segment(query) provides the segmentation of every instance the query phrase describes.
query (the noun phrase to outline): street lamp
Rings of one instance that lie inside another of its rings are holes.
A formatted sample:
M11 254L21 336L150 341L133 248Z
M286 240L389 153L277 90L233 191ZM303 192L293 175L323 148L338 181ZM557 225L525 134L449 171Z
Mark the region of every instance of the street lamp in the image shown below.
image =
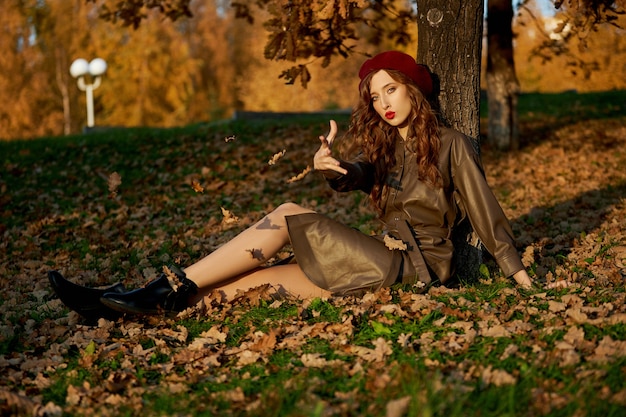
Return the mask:
M93 93L93 90L99 87L101 83L101 77L106 71L107 65L104 59L96 58L88 63L85 59L79 58L72 63L70 67L70 74L77 79L79 89L86 92L87 112L87 127L94 127ZM91 83L87 83L85 80L87 75L89 75Z

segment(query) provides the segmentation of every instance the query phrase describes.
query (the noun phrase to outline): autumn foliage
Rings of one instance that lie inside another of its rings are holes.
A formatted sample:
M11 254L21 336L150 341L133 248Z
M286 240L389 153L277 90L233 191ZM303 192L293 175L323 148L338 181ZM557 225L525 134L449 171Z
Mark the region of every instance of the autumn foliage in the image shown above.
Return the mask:
M68 71L74 59L103 57L109 65L102 84L94 93L96 126L148 126L171 127L230 118L236 111L308 111L351 107L355 101L357 70L365 55L387 49L400 49L415 55L417 40L415 12L411 2L321 1L282 2L278 1L241 2L161 0L111 1L28 0L19 2L7 1L0 4L0 45L3 51L0 62L0 139L7 139L79 133L86 123L85 98ZM569 48L577 54L558 54L565 46L546 42L554 25L530 5L523 10L516 21L516 61L522 91L595 91L624 88L624 16L604 13L595 20L615 18L589 32L585 38L573 42ZM587 24L583 14L568 18L572 24ZM578 10L564 2L563 14ZM573 65L585 61L586 67Z

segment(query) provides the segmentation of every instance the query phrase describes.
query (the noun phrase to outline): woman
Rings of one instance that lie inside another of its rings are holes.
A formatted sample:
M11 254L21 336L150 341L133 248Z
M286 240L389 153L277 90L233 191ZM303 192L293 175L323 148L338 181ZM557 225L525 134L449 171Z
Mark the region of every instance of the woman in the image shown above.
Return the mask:
M402 282L423 290L434 278L444 283L451 277L453 248L450 238L453 227L466 215L483 244L494 257L505 274L524 287L532 284L520 260L507 219L486 182L479 159L467 137L456 131L441 126L428 100L432 92L432 80L429 71L403 52L388 51L367 60L360 69L360 100L353 113L347 136L352 142L349 152L352 156L349 162L334 158L331 149L338 130L333 120L328 137L320 137L321 145L314 157L314 168L325 176L332 188L338 191L360 190L367 193L385 227L386 238L369 236L295 204L287 202L200 261L182 270L171 266L156 280L139 289L127 292L119 285L103 290L80 287L66 280L56 271L49 272L50 282L62 301L87 318L115 317L120 313L152 314L181 311L210 291L220 290L228 300L238 292L269 283L279 296L289 294L302 298L356 293ZM297 262L261 268L262 261L250 256L248 249L252 246L259 249L267 259L291 242Z

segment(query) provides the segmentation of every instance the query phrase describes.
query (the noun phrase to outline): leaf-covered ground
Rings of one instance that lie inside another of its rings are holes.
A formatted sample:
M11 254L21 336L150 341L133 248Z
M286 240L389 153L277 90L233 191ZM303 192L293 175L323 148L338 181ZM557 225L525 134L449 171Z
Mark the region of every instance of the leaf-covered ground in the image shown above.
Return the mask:
M512 223L524 262L537 282L535 288L524 292L494 271L480 280L433 287L423 296L402 288L385 289L358 299L272 300L266 288L257 288L226 304L216 296L174 318L149 317L87 323L62 305L49 288L45 272L55 268L77 282L97 287L121 280L129 287L140 286L173 260L184 266L207 254L286 199L318 210L369 233L380 228L359 194L335 195L315 173L304 174L327 124L321 121L235 122L170 131L111 132L80 137L4 144L0 183L1 222L0 265L0 412L10 415L202 415L306 416L623 415L626 408L626 118L621 117L563 123L545 118L524 123L522 132L530 142L518 153L502 154L484 148L483 159L488 179ZM559 279L574 283L569 288L546 290L545 284Z

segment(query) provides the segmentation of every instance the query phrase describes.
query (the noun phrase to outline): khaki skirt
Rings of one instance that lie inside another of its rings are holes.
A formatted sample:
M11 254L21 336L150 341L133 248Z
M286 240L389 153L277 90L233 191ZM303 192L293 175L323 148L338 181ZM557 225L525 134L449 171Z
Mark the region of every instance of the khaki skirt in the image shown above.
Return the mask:
M317 213L307 213L286 217L289 234L297 263L309 279L316 285L337 295L357 294L391 285L400 280L404 274L415 274L414 269L409 261L400 252L388 249L380 237L367 235L357 230Z

